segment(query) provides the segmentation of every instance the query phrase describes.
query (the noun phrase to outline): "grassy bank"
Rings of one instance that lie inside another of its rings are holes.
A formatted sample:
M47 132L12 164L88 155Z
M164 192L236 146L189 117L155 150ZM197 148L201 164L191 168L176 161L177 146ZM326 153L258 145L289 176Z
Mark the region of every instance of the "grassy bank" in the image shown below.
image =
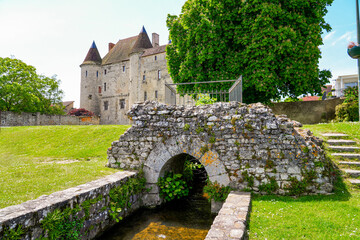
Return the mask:
M329 196L306 196L297 198L276 196L263 196L255 195L253 198L252 211L250 219L250 239L351 239L360 239L360 190L351 186L340 179L336 184L334 194ZM303 127L311 130L318 136L324 132L342 132L348 134L353 139L360 141L360 124L356 123L333 123L329 124L308 125Z
M40 196L88 182L109 174L116 172L116 170L103 167L107 163L106 156L107 148L111 146L111 142L117 140L125 131L129 126L120 126L54 126L1 128L0 137L0 208L20 203Z

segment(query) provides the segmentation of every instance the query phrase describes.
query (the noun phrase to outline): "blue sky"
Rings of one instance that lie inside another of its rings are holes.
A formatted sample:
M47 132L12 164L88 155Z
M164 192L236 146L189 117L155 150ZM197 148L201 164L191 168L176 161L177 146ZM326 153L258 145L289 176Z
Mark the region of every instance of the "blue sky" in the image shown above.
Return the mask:
M168 34L166 26L166 18L168 13L178 15L185 0L59 0L0 0L0 57L8 57L12 55L37 68L38 73L50 76L56 74L62 82L61 88L65 91L64 100L76 100L75 106L79 106L80 84L80 65L84 59L94 39L102 57L106 54L109 42L116 42L120 39L137 35L144 24L149 35L154 32L160 33L160 44L166 44L168 40ZM331 69L334 78L340 75L357 74L357 66L356 61L351 59L346 52L346 46L349 41L356 41L355 0L335 0L329 11L326 19L331 25L333 29L330 33L323 33L324 44L321 48L322 58L319 65L320 69Z

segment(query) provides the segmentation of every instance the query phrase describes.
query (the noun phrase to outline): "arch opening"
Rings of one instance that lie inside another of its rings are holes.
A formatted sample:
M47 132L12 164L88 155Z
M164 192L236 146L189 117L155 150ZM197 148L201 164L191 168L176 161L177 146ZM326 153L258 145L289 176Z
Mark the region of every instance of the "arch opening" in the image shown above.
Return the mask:
M190 189L189 196L202 195L203 192L203 188L206 184L208 177L207 171L197 158L185 153L182 153L172 157L165 163L160 172L159 177L165 177L166 173L171 172L175 174L181 174L191 188Z

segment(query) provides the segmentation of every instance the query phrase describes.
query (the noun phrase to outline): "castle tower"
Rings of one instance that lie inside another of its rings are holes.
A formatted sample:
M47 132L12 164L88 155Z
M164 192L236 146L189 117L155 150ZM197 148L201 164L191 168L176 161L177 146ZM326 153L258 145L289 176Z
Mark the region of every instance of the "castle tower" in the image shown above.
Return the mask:
M80 108L84 108L91 111L95 113L95 115L100 115L100 98L102 89L101 78L101 66L102 60L98 50L94 41L93 42L83 62L80 66L81 68L81 81L80 104Z
M142 82L141 63L140 59L145 49L153 48L153 46L143 25L130 54L130 76L129 89L131 89L129 99L129 106L131 106L135 103L144 100L144 90L142 86Z

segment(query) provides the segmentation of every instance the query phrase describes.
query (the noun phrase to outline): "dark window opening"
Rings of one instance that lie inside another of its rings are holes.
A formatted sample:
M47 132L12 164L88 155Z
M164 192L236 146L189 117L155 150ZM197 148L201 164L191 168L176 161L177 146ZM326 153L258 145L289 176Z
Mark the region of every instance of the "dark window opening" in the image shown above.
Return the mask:
M122 69L123 72L125 72L125 66L123 66Z
M161 70L158 70L158 80L162 79L161 78Z
M85 71L85 77L87 77L88 73L89 72Z
M107 70L105 68L104 72L105 76L107 74Z
M155 56L155 62L157 60L157 56Z
M104 91L106 91L107 87L106 83L104 83Z
M120 99L119 103L120 105L120 109L124 109L125 107L125 99Z
M144 95L144 101L148 100L147 99L147 92L145 90Z
M146 76L144 74L143 76L143 82L147 81L146 80Z
M158 96L158 91L155 91L155 97L157 100Z
M104 110L108 110L109 105L108 102L109 101L104 101Z
M92 99L92 95L89 95L88 98L89 99L91 100Z
M98 72L97 70L96 75L98 78Z

